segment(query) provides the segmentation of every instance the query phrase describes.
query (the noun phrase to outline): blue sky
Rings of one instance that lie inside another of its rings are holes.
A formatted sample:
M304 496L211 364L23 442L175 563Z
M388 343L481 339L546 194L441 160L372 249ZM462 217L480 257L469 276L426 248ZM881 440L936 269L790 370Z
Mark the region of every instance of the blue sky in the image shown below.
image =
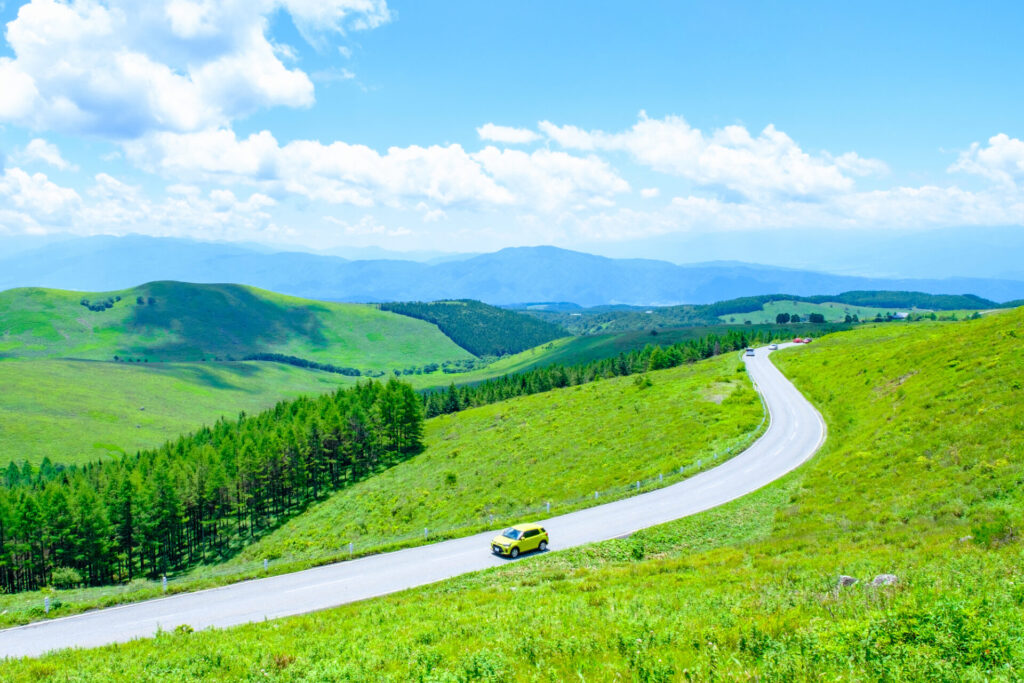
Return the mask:
M823 3L385 2L381 0L269 0L211 3L198 0L5 3L0 18L6 28L0 52L0 234L147 234L294 245L312 249L374 245L396 250L486 251L506 246L549 244L613 254L664 256L666 245L737 233L780 234L779 244L810 231L824 244L832 236L963 230L1024 225L1024 63L1019 35L1024 9L1020 3Z

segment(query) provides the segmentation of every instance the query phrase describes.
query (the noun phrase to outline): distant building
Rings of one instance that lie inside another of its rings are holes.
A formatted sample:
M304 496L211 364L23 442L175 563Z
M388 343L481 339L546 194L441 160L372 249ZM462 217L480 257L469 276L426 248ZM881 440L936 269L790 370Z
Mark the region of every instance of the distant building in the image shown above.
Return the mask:
M909 313L905 312L896 312L892 315L894 319L904 319L908 318Z

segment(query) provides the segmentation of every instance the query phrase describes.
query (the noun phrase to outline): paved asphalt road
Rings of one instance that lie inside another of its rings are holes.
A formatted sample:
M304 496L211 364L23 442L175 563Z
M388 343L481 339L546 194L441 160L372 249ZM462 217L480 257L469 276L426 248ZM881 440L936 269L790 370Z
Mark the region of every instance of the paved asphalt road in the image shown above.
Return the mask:
M54 649L95 646L151 636L160 628L168 630L185 623L196 629L223 627L313 611L413 587L509 562L490 554L488 542L494 531L477 535L203 591L110 608L0 631L0 657L35 656ZM756 357L745 357L749 374L765 398L771 417L769 428L750 448L717 467L670 486L655 491L541 521L550 533L552 550L609 539L714 507L753 491L782 476L811 457L824 441L826 430L820 415L770 361L768 349L758 349ZM529 554L518 561L529 561Z

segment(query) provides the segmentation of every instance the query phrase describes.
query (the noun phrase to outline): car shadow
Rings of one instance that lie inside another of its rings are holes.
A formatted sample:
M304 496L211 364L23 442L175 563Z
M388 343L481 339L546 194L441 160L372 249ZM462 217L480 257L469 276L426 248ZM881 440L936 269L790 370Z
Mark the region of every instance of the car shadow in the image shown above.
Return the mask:
M551 552L551 548L549 547L543 551L539 549L520 554L520 555L514 558L507 555L499 555L495 553L491 553L492 556L505 561L515 561L529 557L542 555Z

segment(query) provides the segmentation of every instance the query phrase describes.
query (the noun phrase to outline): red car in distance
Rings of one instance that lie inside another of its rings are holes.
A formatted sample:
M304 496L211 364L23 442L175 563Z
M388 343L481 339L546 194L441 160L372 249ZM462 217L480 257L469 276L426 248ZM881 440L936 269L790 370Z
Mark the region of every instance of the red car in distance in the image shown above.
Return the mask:
M804 343L804 339L799 337L797 337L792 340L792 343L797 344Z

